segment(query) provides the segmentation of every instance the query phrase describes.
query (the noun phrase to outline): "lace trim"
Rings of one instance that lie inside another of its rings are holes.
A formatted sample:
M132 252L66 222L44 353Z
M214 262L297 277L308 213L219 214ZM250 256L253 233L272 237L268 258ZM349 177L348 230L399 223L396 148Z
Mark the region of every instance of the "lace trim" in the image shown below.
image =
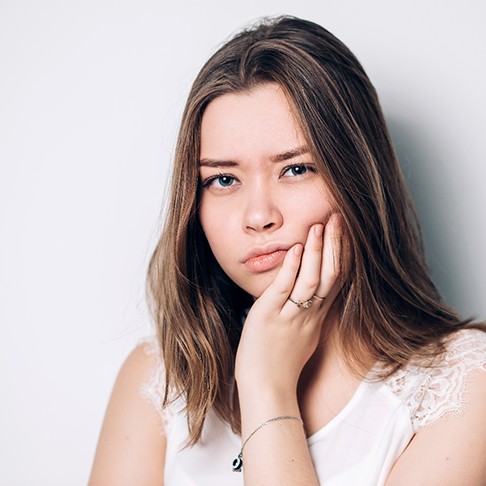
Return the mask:
M433 367L427 368L412 363L397 372L385 382L394 394L398 396L407 407L409 411L413 427L416 432L449 414L461 415L465 412L467 401L465 397L467 390L467 382L471 372L475 370L481 370L486 371L486 333L478 330L467 329L458 332L451 338L441 362Z
M160 434L165 435L169 433L172 420L172 414L169 408L162 406L165 392L165 370L156 338L154 337L145 338L140 342L143 346L146 355L151 358L153 364L147 377L142 383L139 391L142 398L154 406L161 419L163 427Z

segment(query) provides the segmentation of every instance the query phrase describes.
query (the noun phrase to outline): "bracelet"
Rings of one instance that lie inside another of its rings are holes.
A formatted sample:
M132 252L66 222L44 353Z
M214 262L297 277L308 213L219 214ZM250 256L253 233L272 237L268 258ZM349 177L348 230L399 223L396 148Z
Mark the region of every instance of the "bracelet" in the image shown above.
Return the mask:
M279 416L270 419L264 422L257 427L246 439L243 443L240 451L237 457L233 461L232 466L233 472L241 472L243 465L243 460L242 456L244 448L253 435L259 430L265 426L273 422L283 420L295 420L300 421L303 425L303 422L301 418L294 416Z

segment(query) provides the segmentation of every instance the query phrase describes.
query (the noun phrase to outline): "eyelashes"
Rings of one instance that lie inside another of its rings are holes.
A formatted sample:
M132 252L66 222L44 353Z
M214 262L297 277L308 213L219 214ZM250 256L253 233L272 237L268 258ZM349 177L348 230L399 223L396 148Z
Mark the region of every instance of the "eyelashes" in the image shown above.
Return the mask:
M292 175L288 175L285 177L294 177L298 176L303 175L309 171L313 173L317 173L316 167L310 164L293 164L288 166L283 169L282 174L286 174L288 172L292 173L290 174Z
M219 190L222 190L233 187L236 183L240 182L237 177L231 174L222 173L218 173L204 179L201 183L202 187L205 188L213 187ZM291 178L302 177L309 173L316 174L317 170L313 164L292 164L283 168L280 174L279 178Z

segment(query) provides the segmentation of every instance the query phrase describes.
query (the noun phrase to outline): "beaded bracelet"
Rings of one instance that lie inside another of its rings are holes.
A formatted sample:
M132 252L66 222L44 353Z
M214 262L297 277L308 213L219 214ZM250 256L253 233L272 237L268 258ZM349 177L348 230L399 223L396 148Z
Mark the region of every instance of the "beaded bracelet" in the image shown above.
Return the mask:
M241 472L243 465L243 460L242 456L244 448L247 443L256 432L265 426L273 422L281 420L295 420L300 421L303 425L303 422L301 418L294 416L279 416L270 419L264 422L255 429L246 439L243 443L240 451L237 457L233 461L232 466L233 472Z

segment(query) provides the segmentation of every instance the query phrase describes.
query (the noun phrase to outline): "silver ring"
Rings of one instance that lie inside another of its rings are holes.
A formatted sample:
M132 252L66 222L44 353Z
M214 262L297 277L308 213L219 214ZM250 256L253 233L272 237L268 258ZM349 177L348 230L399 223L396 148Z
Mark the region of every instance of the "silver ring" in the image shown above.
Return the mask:
M320 297L316 295L315 294L312 298L317 300L320 301L324 301L325 299L325 297Z
M289 297L288 300L295 304L299 309L307 309L311 307L313 303L313 300L311 299L303 301L295 300Z

